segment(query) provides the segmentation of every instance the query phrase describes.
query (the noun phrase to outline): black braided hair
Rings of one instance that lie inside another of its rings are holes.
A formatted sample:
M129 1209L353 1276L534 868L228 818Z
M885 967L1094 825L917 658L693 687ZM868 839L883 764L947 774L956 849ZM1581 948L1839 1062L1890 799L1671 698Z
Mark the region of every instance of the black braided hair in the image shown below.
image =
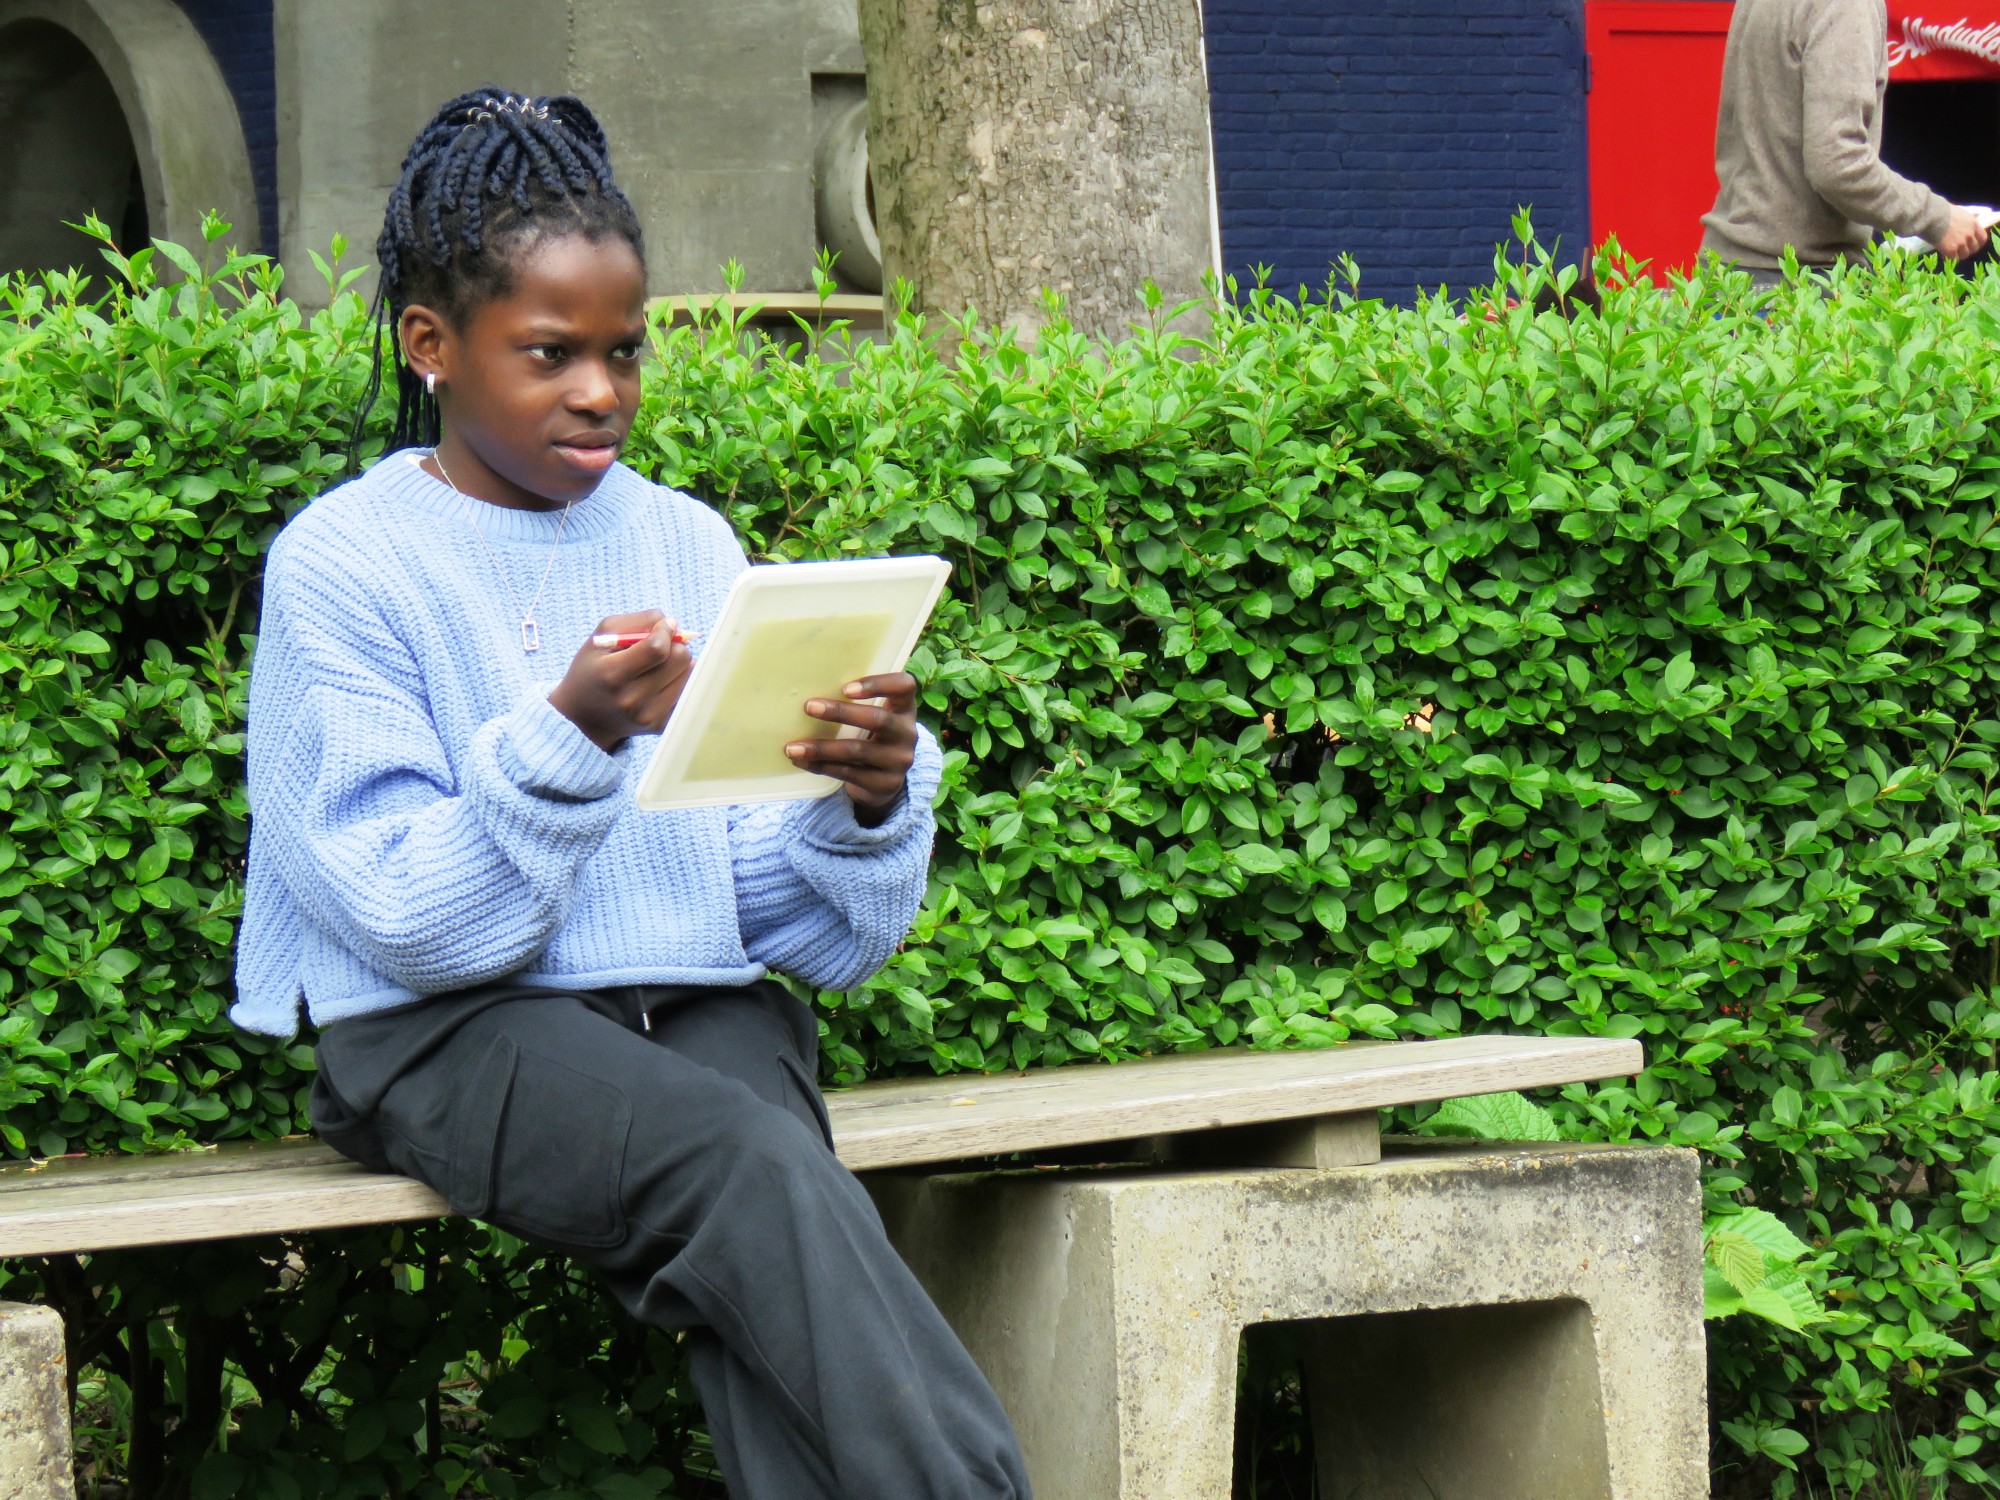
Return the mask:
M483 87L446 102L413 141L390 197L376 251L381 272L370 320L376 334L374 363L350 435L348 469L355 470L361 432L382 388L385 333L394 365L397 400L391 447L434 446L440 437L439 407L408 365L395 334L402 311L412 304L428 305L459 326L478 305L509 290L515 259L525 247L546 237L579 234L593 241L620 236L644 259L641 229L631 204L613 180L605 134L591 110L573 96L529 96Z

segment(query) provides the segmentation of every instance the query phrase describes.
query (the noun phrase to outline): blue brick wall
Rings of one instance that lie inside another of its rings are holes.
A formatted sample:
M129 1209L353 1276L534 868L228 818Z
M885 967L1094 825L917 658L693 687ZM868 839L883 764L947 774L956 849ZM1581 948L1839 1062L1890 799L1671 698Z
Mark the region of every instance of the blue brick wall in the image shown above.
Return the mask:
M1462 288L1490 281L1494 245L1511 237L1510 220L1518 205L1530 205L1543 243L1560 238L1565 259L1575 259L1588 241L1583 0L1205 0L1204 12L1224 263L1247 284L1253 265L1269 265L1277 288L1323 290L1334 258L1348 252L1362 265L1364 294L1408 302L1420 286Z
M205 39L233 94L249 153L256 191L264 251L276 254L278 237L276 92L272 0L177 0L182 9Z

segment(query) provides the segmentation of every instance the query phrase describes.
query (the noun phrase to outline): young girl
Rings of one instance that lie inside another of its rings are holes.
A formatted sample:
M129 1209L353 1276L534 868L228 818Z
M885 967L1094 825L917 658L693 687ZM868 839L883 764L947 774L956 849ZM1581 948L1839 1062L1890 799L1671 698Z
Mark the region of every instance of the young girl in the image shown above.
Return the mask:
M254 1031L292 1035L302 1000L318 1033L312 1117L322 1137L359 1162L429 1182L459 1211L589 1260L636 1318L689 1332L694 1375L731 1493L749 1500L1027 1496L1013 1434L990 1389L888 1243L867 1195L835 1159L816 1083L817 1025L808 1009L763 976L773 968L837 989L872 974L904 935L924 885L940 756L914 717L916 685L905 673L866 679L806 711L867 734L786 747L798 763L843 783L822 801L639 813L628 792L692 665L680 627L706 630L744 557L723 519L690 497L650 485L616 461L636 412L645 323L642 239L595 120L579 101L476 91L445 104L408 152L378 244L382 304L398 332L396 450L293 520L271 548L251 694L249 776L254 820L234 1019ZM625 650L589 644L597 631L646 633Z

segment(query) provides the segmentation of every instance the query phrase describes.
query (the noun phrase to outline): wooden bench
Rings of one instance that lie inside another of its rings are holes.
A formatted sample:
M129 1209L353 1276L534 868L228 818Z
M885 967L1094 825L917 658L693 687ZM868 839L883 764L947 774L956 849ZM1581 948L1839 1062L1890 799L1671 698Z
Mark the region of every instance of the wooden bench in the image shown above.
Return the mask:
M1701 1397L1698 1204L1686 1224L1685 1153L1534 1147L1532 1169L1496 1149L1382 1158L1377 1111L1393 1105L1627 1075L1641 1066L1637 1042L1587 1038L1477 1037L1279 1053L1215 1052L1013 1075L886 1081L827 1096L838 1155L869 1181L895 1238L1010 1405L1043 1500L1227 1496L1237 1338L1248 1323L1522 1302L1588 1306L1598 1331L1500 1328L1484 1340L1538 1381L1557 1345L1568 1385L1549 1397L1566 1414L1542 1440L1575 1446L1580 1421L1596 1465L1573 1488L1549 1489L1543 1469L1525 1489L1481 1487L1484 1500L1564 1496L1621 1497L1680 1497L1697 1491L1630 1477L1644 1467L1702 1465L1700 1423L1674 1423L1663 1441L1628 1432L1602 1415L1629 1360L1606 1356L1603 1296L1581 1284L1570 1262L1591 1259L1558 1232L1561 1193L1576 1190L1638 1222L1675 1221L1652 1245L1595 1248L1600 1262L1646 1262L1624 1289L1684 1345L1651 1364L1642 1400L1657 1409L1663 1382ZM362 1170L312 1139L298 1138L163 1157L62 1160L0 1168L0 1256L54 1254L430 1218L449 1211L428 1187ZM1405 1215L1433 1199L1473 1205L1488 1178L1545 1225L1478 1209L1457 1227L1428 1287L1373 1294L1342 1237L1353 1229L1343 1205L1387 1193ZM61 1380L60 1334L45 1310L9 1309L15 1357L0 1347L0 1411L28 1399L5 1382ZM1287 1245L1305 1256L1302 1288L1250 1309L1238 1294L1243 1283L1275 1274L1253 1242ZM1172 1337L1161 1337L1137 1303L1163 1294L1133 1271L1148 1262L1199 1269L1205 1284L1175 1287ZM1556 1267L1509 1287L1448 1284L1465 1248L1523 1267ZM1048 1153L1151 1164L1072 1170L1005 1170L1006 1164ZM68 1492L0 1479L0 1500L46 1500ZM1138 1212L1165 1214L1150 1246L1132 1238ZM0 1476L29 1468L0 1431ZM1570 1237L1603 1233L1597 1218Z

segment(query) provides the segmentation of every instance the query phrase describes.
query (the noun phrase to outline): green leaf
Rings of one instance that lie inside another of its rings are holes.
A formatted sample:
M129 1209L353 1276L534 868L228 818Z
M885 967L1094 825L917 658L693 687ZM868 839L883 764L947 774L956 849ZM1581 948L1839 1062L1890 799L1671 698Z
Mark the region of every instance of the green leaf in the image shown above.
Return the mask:
M203 1455L196 1467L189 1489L190 1500L228 1500L237 1495L248 1473L248 1465L241 1456L217 1450L212 1450Z
M153 245L160 255L167 259L192 280L201 281L203 274L200 264L190 252L176 243L162 239L154 239Z
M1743 1236L1723 1226L1710 1233L1706 1258L1739 1294L1746 1295L1764 1285L1770 1264L1769 1258L1763 1250Z
M671 1475L664 1469L654 1468L639 1474L612 1474L594 1479L591 1492L600 1500L656 1500L671 1492Z
M1516 1091L1447 1099L1419 1128L1424 1134L1496 1140L1553 1141L1563 1138L1551 1114Z
M1716 1229L1728 1231L1782 1262L1794 1262L1807 1254L1810 1248L1802 1241L1776 1216L1762 1209L1746 1208L1716 1221Z
M149 883L158 879L166 872L171 856L166 844L155 843L142 852L135 863L133 878L140 883Z
M1793 1456L1805 1451L1810 1442L1802 1435L1789 1429L1778 1429L1764 1434L1761 1449L1767 1454Z
M1704 1265L1704 1319L1713 1319L1730 1316L1742 1311L1744 1307L1743 1295L1718 1268L1712 1265Z
M1719 1422L1720 1429L1744 1452L1752 1456L1770 1458L1789 1470L1796 1468L1793 1458L1810 1446L1805 1438L1793 1430L1779 1426L1728 1420Z
M1272 874L1287 868L1292 862L1291 857L1282 851L1262 844L1251 843L1238 846L1230 852L1240 867L1253 874Z
M137 954L123 948L111 948L100 953L96 960L96 968L105 978L115 982L124 980L139 967L141 960Z
M623 1435L613 1415L597 1398L577 1395L566 1400L559 1407L560 1416L568 1431L587 1446L600 1453L622 1457L627 1453Z
M385 1414L379 1405L355 1405L347 1414L342 1435L342 1449L348 1463L356 1463L375 1454L388 1439L388 1428Z
M1259 832L1261 827L1255 804L1247 797L1240 794L1234 794L1221 799L1219 806L1225 818L1235 826L1249 832Z
M542 1429L551 1417L548 1402L537 1396L528 1395L510 1399L486 1418L482 1430L490 1437L505 1440L516 1440L528 1437Z
M1052 917L1039 920L1035 927L1035 933L1042 941L1057 940L1073 940L1087 938L1092 935L1092 928L1072 917Z
M1793 1267L1784 1267L1774 1274L1771 1280L1742 1294L1746 1312L1793 1331L1803 1331L1826 1321L1828 1316L1809 1287Z
M1695 670L1690 654L1684 652L1670 659L1661 675L1661 688L1667 695L1679 695L1685 693L1694 682Z

